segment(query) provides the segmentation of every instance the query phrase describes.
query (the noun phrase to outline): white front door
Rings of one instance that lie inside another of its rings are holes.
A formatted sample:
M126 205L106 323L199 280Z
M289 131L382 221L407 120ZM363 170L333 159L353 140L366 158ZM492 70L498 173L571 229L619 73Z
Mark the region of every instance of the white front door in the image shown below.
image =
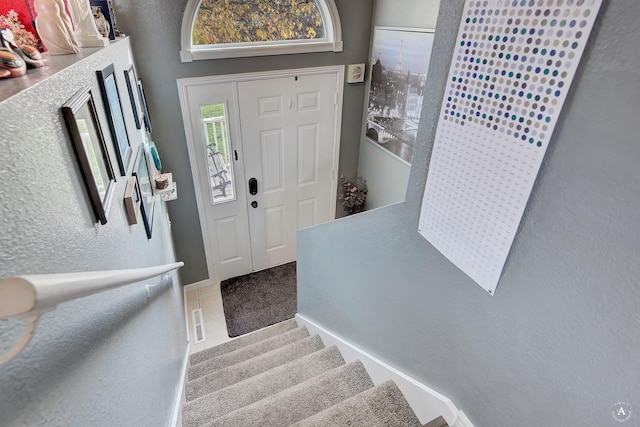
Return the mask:
M335 214L335 195L339 141L342 68L326 67L285 72L189 79L183 79L178 82L202 231L210 277L219 281L293 261L296 257L295 230L331 220ZM250 178L255 178L255 185L249 185Z
M244 171L238 112L236 83L232 82L213 84L209 82L185 86L185 99L181 95L189 145L189 152L207 261L209 265L210 277L227 278L245 274L252 269Z
M246 179L256 178L257 194L248 194L249 219L253 267L255 271L296 260L296 230L332 220L332 200L335 189L333 163L335 131L336 93L337 80L335 74L291 76L267 80L240 82L238 87Z

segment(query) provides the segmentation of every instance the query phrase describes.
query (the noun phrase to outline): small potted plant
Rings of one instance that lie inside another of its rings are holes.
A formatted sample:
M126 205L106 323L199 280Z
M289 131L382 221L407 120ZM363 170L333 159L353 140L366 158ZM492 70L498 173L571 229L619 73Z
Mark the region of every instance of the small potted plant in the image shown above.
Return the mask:
M355 214L363 211L366 198L368 192L366 180L359 175L351 180L347 180L342 174L341 178L342 186L342 193L338 195L338 199L342 201L344 211L349 215Z

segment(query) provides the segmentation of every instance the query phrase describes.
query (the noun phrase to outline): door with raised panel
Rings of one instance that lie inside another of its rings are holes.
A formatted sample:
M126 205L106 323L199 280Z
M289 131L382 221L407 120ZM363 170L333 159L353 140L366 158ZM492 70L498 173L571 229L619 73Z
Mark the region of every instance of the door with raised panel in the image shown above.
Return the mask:
M337 147L336 130L337 79L335 73L303 74L265 80L238 82L238 89L244 158L245 178L253 183L248 187L247 200L253 270L257 271L296 260L296 230L332 220L335 206L332 202L335 189L334 153Z
M195 187L203 239L210 277L220 280L245 274L252 271L252 267L243 160L238 111L236 82L211 83L204 81L186 85L182 94L183 114L188 122L187 133L191 166Z
M296 260L296 230L334 219L339 139L342 69L337 66L284 72L179 80L180 94L205 251L210 276L220 281Z

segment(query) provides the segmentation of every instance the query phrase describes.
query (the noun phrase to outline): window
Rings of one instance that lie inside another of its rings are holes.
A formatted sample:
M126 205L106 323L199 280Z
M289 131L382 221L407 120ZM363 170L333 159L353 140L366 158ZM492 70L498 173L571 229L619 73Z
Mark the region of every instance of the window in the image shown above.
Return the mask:
M341 31L339 17L333 0L189 0L183 19L181 61L188 62L195 60L329 51L342 51Z
M230 143L229 143L226 108L225 104L209 104L200 107L204 134L205 138L204 143L204 150L207 160L208 170L210 178L210 184L212 204L235 200L235 187L231 160L232 156Z

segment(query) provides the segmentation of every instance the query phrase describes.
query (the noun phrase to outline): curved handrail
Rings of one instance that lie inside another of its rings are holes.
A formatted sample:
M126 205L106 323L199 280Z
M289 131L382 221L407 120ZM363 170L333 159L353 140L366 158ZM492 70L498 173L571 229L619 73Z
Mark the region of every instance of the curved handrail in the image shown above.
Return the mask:
M18 276L0 280L0 320L11 317L16 317L25 320L25 327L19 340L14 347L5 354L0 356L0 365L4 364L21 352L31 339L39 318L42 313L55 309L58 304L134 283L169 273L184 266L183 261L159 266L121 270L33 275Z

